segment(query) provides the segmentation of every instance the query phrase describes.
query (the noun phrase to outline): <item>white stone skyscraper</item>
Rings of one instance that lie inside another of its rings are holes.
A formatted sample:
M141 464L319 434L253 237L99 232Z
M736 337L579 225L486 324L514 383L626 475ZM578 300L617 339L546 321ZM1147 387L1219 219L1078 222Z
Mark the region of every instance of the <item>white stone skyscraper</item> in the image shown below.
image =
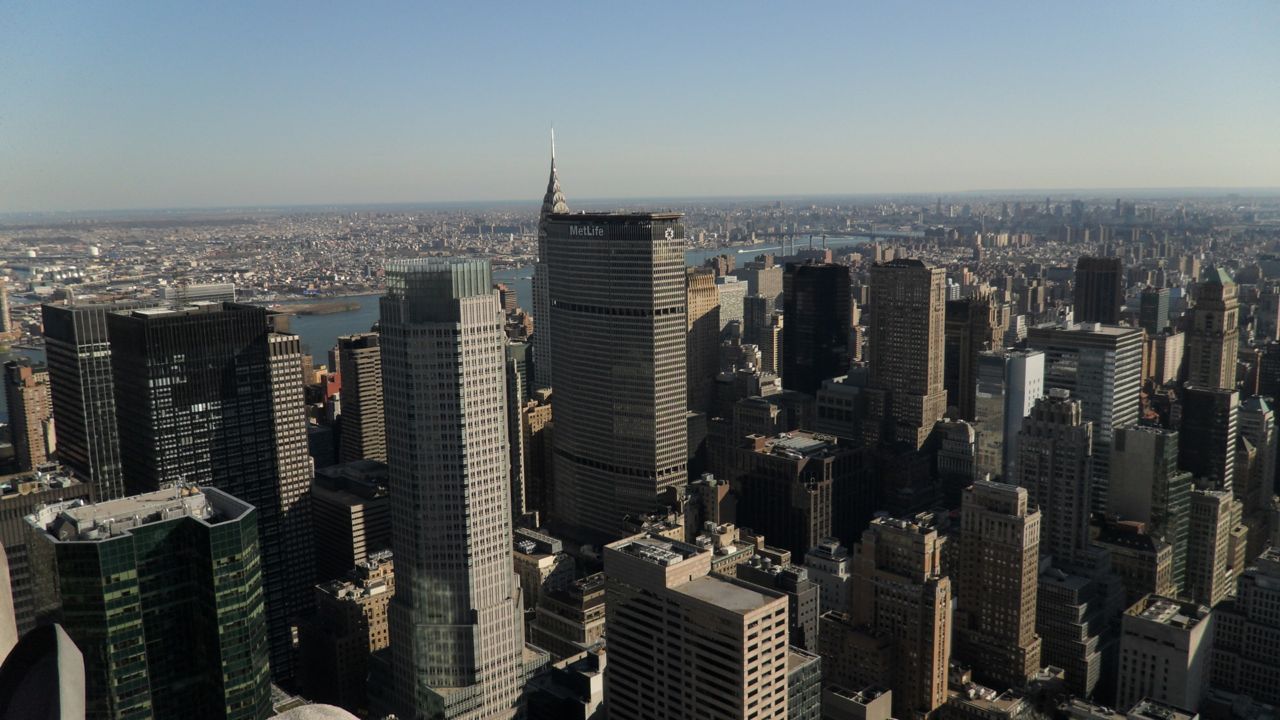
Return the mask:
M532 337L534 361L533 368L533 390L551 387L552 380L551 369L551 305L548 286L546 241L548 216L554 213L568 213L569 209L564 195L560 188L555 161L554 129L552 135L550 176L539 215L538 232L538 260L535 265L532 283L534 310L534 332Z
M381 334L397 592L389 610L395 703L402 718L514 718L520 711L524 645L520 590L513 570L506 407L504 314L493 286L489 261L428 258L388 263L385 295L381 301Z

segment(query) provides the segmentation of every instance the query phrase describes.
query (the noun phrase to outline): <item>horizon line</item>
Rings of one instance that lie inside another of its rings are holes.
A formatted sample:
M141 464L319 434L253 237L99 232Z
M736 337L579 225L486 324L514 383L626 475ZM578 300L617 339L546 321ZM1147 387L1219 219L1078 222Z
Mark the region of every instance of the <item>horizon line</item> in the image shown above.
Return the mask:
M1134 186L1130 187L1058 188L996 188L943 191L834 192L773 194L594 197L576 198L574 204L632 203L648 201L711 201L716 202L859 198L914 198L980 197L993 195L1026 196L1057 193L1067 195L1131 193L1150 199L1153 194L1192 193L1200 195L1254 193L1280 196L1280 186ZM290 210L315 210L345 208L397 208L428 207L435 209L538 205L541 199L456 200L444 201L420 200L392 201L279 203L256 205L160 206L143 207L0 211L0 218L43 216L90 216L94 214L232 212L274 212Z

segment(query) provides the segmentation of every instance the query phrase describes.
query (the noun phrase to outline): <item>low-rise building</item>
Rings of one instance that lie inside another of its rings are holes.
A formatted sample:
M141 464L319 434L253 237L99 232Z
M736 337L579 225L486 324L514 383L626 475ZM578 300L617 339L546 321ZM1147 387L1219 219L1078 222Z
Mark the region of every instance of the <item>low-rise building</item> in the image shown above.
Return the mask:
M574 581L562 588L548 589L543 592L536 606L534 618L530 626L529 640L533 644L546 650L558 661L601 646L605 628L605 579L603 573L597 573Z
M837 538L828 537L823 539L805 554L804 563L809 572L809 577L819 588L820 610L824 612L829 610L848 611L850 600L850 554Z
M822 689L822 720L892 720L892 691L879 687L867 687L860 690L851 690L837 684L828 684Z
M564 552L562 541L548 534L527 528L516 528L514 532L513 560L516 572L520 579L525 610L530 613L535 607L542 592L558 590L568 586L574 580L574 567L572 559Z

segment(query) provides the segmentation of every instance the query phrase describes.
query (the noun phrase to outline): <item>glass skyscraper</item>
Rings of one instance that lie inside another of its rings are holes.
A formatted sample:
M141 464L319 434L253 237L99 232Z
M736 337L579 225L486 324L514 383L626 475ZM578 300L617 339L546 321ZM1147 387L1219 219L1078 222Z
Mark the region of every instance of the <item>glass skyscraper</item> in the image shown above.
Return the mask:
M30 550L42 575L38 585L45 609L52 610L84 656L86 716L89 720L131 720L203 717L254 720L271 715L268 651L257 516L254 507L216 489L187 486L87 505L78 500L48 505L28 518L35 536Z
M302 380L300 339L295 335L274 332L266 308L228 303L203 303L175 308L150 308L108 314L118 426L125 483L130 493L147 492L180 483L207 485L227 492L257 508L261 534L272 670L275 678L290 678L292 665L292 619L306 612L312 600L311 584L315 582L309 490L314 471L308 451L305 401Z

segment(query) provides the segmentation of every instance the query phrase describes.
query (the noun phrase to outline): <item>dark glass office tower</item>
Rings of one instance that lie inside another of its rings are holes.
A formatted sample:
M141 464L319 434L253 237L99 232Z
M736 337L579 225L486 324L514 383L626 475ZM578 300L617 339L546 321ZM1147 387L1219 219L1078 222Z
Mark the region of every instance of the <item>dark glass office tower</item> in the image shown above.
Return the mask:
M265 308L227 303L207 303L176 309L153 308L108 314L124 479L131 493L147 492L181 483L218 487L257 508L261 534L272 673L279 679L292 675L292 619L304 613L313 596L309 589L314 581L309 489L314 470L307 450L305 403L302 384L300 339L294 335L273 332Z
M1192 474L1178 469L1179 433L1170 430L1140 426L1120 429L1115 432L1111 461L1113 476L1124 480L1111 485L1108 500L1108 510L1121 518L1144 523L1149 535L1163 539L1173 547L1172 582L1180 593L1185 586L1190 496L1193 483Z
M825 380L847 374L849 367L849 345L852 313L849 267L843 265L810 263L806 264L788 263L783 274L783 365L782 380L784 388L814 395Z
M632 214L554 214L547 221L546 253L552 321L552 374L555 408L553 521L557 527L576 539L596 540L620 537L624 515L652 511L664 489L687 481L685 230L680 213L636 213Z
M1233 492L1238 435L1239 392L1233 390L1188 385L1184 388L1180 411L1180 438L1186 441L1178 442L1178 466L1205 483L1212 489Z
M57 617L84 656L86 717L90 720L219 718L255 720L271 715L270 680L256 511L252 506L216 489L185 487L86 505L77 501L46 506L31 517L32 553L47 559L39 564L45 597L61 602Z
M1075 272L1075 321L1088 323L1095 322L1114 325L1119 323L1120 310L1124 303L1123 263L1119 257L1100 257L1082 256L1078 261Z
M1147 287L1142 292L1140 296L1139 325L1147 331L1148 335L1156 335L1161 333L1170 326L1170 290L1166 288Z
M143 306L137 303L108 305L42 305L43 325L60 462L89 484L95 500L112 499L124 495L124 483L116 421L114 386L107 323L107 313Z
M957 414L948 416L970 421L975 420L978 358L981 352L1000 349L1003 334L999 327L997 306L988 296L946 301L945 312L944 385L946 389L948 406L956 409Z

